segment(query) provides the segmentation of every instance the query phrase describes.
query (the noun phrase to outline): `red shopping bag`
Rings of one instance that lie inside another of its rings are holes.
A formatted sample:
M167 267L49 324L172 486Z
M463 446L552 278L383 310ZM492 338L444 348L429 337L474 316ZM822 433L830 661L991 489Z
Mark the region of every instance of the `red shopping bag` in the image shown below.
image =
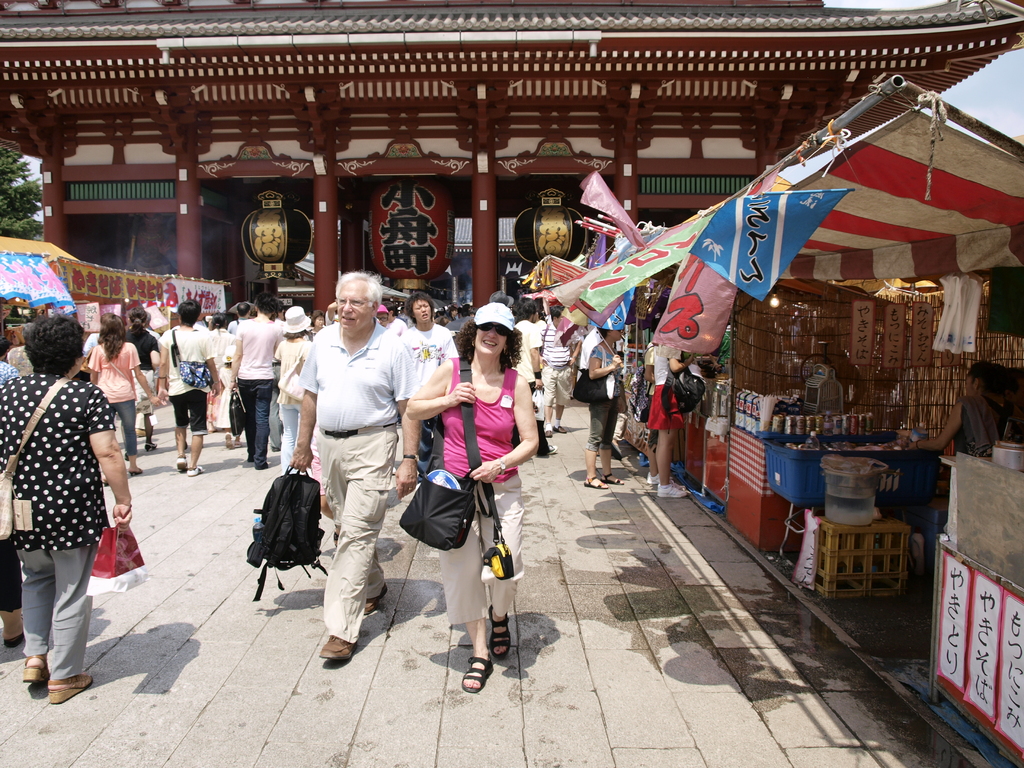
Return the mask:
M88 594L95 595L107 592L123 592L148 580L149 576L136 539L130 529L122 531L115 527L103 529L92 571Z

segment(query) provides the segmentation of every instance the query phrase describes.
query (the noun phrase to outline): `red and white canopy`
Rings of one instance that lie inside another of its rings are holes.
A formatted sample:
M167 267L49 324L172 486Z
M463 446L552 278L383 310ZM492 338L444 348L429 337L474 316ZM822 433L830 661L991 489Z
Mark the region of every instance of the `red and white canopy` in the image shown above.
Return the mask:
M1024 265L1024 165L1005 152L946 125L942 129L943 140L936 142L930 199L926 201L927 175L931 145L930 117L911 111L852 146L826 172L820 171L794 185L793 189L853 188L813 234L783 277L829 280L905 278L995 267Z

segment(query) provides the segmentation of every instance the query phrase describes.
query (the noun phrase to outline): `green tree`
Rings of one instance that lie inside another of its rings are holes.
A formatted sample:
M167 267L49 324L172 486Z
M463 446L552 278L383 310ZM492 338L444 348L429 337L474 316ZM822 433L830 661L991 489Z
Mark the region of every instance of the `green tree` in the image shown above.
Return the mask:
M29 166L18 152L0 147L0 236L4 236L25 239L40 239L43 230L42 223L33 217L39 212L42 195L40 182L29 178L30 171Z

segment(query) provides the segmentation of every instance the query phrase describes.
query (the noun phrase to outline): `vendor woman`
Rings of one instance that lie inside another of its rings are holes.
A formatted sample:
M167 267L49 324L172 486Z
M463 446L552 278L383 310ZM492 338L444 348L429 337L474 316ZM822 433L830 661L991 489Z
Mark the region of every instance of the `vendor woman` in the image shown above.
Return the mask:
M910 447L943 452L950 442L954 442L956 452L977 456L990 456L993 445L999 440L997 408L1005 407L1004 391L1005 367L989 362L976 362L968 371L965 383L965 396L957 400L940 435L932 439L916 441Z

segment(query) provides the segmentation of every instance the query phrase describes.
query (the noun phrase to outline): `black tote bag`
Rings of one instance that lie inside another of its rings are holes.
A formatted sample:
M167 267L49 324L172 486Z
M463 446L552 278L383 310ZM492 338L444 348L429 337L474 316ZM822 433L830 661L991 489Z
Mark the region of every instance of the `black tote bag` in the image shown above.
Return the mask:
M231 434L235 437L240 436L244 430L246 418L246 412L242 401L240 395L236 389L230 393L229 410L229 421Z
M412 537L434 548L447 551L461 547L466 542L476 509L475 488L477 483L467 476L460 479L461 489L453 489L438 485L421 476L419 484L400 520L400 526ZM462 415L467 447L477 448L473 404L462 403ZM462 382L471 382L472 373L468 362L463 361L460 365L460 377ZM480 465L479 449L468 451L472 470ZM473 457L475 452L476 459L474 464Z
M609 401L607 375L597 379L591 379L588 368L580 368L579 377L573 389L572 397L579 402L588 403L593 403Z

